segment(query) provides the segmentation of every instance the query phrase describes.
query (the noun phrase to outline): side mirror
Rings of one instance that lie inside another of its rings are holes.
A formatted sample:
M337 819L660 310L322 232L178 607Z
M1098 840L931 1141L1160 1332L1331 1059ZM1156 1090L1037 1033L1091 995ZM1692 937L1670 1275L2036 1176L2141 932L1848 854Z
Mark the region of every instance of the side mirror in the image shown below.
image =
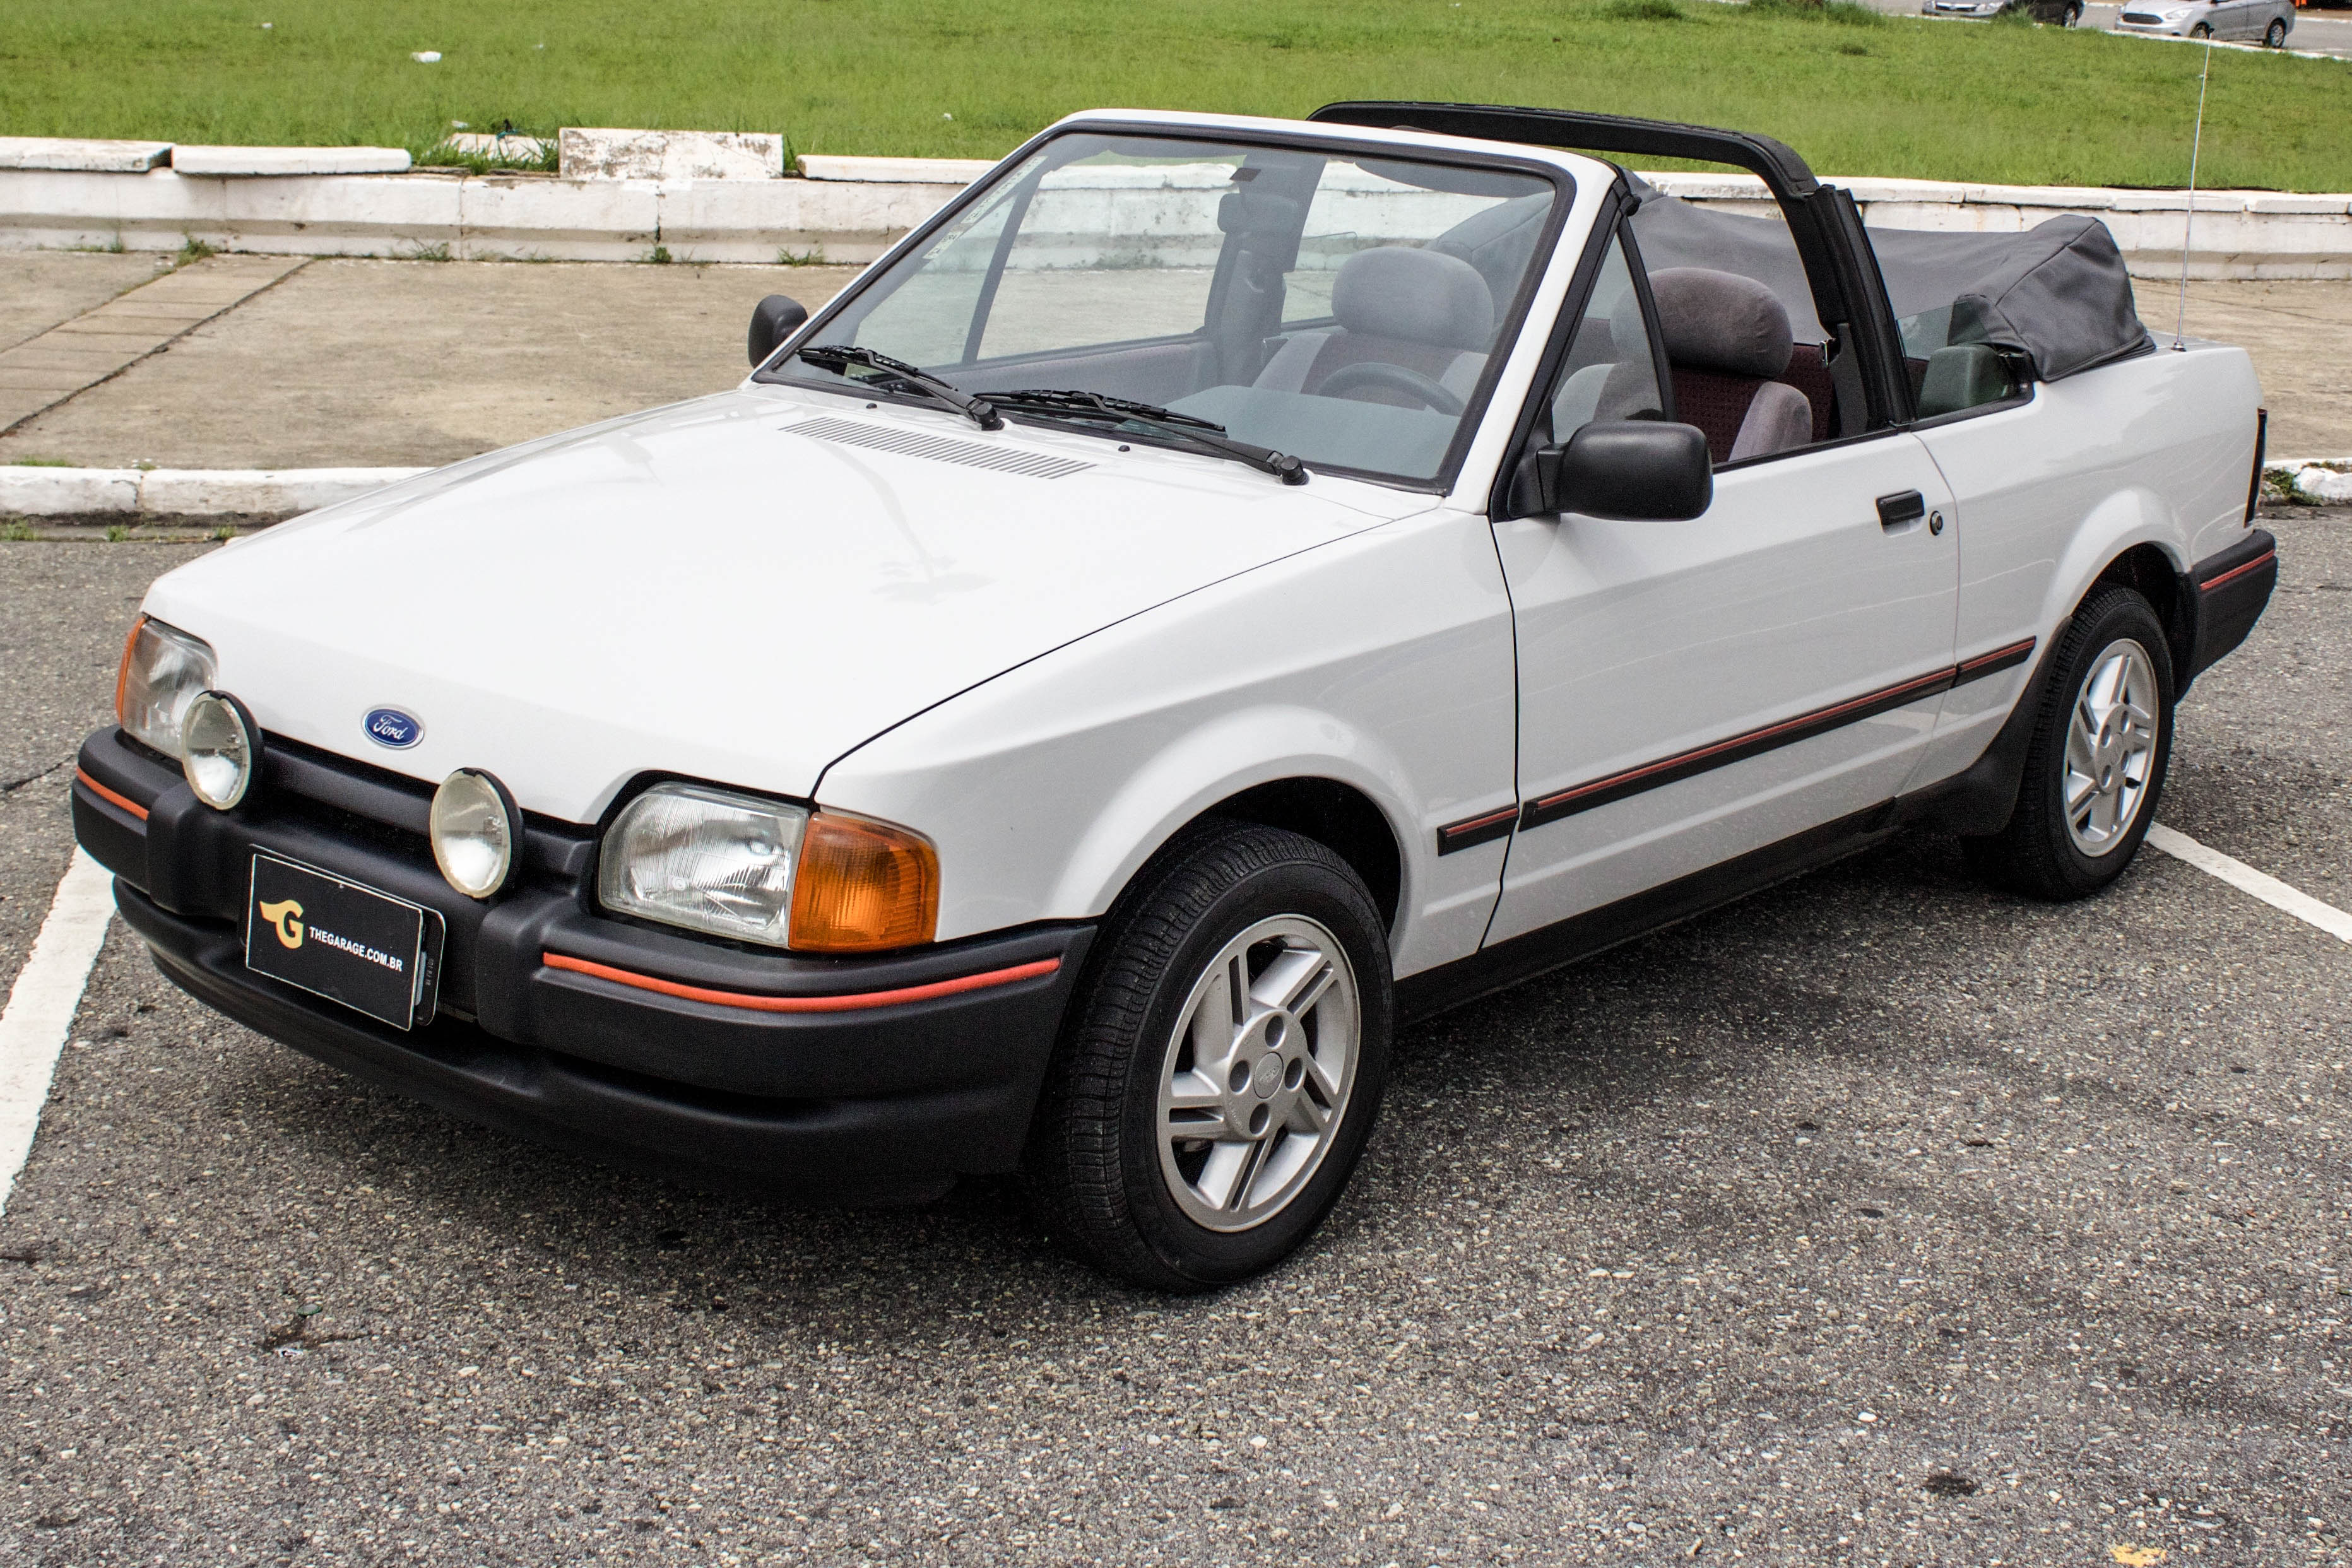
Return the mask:
M772 295L762 299L753 311L747 337L747 347L751 364L755 367L764 362L787 338L808 320L808 310L788 296Z
M1685 520L1702 516L1712 501L1712 465L1704 433L1695 426L1654 420L1592 422L1577 430L1565 445L1539 449L1523 460L1512 494L1522 514L1573 512L1616 520Z

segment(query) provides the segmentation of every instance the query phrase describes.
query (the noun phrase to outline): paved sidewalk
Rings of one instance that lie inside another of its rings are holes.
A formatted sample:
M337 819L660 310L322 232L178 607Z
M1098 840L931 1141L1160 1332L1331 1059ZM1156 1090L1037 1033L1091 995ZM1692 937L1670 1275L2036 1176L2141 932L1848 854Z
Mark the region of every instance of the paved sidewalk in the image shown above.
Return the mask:
M7 431L111 378L209 320L228 312L302 267L299 257L227 256L203 259L119 294L0 352L0 431ZM93 277L85 292L94 292L100 279Z
M155 351L125 339L113 351L146 354L110 376L0 437L0 464L38 458L99 467L246 468L431 465L583 423L725 388L743 374L743 335L752 306L767 293L789 293L814 309L855 277L856 268L468 263L222 256L121 295L147 274L142 257L0 253L0 298L9 302L0 342L32 322L48 333L0 354L0 369L50 344L115 342L89 329L171 291L253 267L297 269ZM2246 345L2255 357L2272 409L2271 452L2290 457L2352 455L2352 282L2192 283L2188 329ZM2173 287L2154 280L2140 284L2139 305L2152 329L2168 335L2176 311Z
M160 254L16 253L0 258L0 350L6 350L100 306L128 289L154 279L173 267L173 258Z
M0 438L0 464L37 457L83 465L206 468L437 465L535 436L726 388L745 374L745 334L752 307L768 293L790 294L813 308L832 298L858 269L564 263L520 264L224 257L300 268L278 285L141 363ZM0 298L14 297L16 269L36 257L0 254ZM178 281L174 277L116 300L112 311Z
M2190 334L2242 344L2252 354L2270 412L2268 451L2273 457L2337 457L2352 455L2352 282L2282 281L2190 283L2186 324ZM2139 279L2135 290L2140 315L2160 343L2169 342L2178 310L2178 286Z

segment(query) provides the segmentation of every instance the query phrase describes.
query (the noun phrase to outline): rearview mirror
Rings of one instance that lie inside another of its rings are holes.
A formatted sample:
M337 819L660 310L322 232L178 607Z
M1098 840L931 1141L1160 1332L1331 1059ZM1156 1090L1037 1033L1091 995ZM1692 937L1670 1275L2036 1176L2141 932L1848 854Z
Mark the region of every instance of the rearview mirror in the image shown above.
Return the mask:
M1594 422L1577 430L1565 445L1540 449L1524 459L1514 485L1513 498L1522 515L1569 512L1617 520L1686 520L1703 515L1712 500L1712 466L1704 433L1696 426L1653 420Z
M757 367L764 362L787 338L808 320L808 310L788 296L772 295L762 299L753 311L747 337L747 347L751 366Z

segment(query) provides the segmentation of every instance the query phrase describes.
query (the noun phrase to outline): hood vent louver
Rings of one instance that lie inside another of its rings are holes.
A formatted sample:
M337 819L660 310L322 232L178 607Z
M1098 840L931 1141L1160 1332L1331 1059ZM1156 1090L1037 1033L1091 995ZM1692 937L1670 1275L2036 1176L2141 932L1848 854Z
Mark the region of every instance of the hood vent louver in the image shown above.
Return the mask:
M1088 462L1014 448L995 446L835 418L821 417L780 428L784 433L846 445L870 448L908 456L1045 479L1058 478L1096 466Z

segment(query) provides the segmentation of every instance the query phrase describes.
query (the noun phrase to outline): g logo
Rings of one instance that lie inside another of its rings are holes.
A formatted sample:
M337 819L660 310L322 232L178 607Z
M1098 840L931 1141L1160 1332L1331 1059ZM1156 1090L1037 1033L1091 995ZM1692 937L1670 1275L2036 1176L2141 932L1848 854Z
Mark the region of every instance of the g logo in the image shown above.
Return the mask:
M258 913L270 923L281 945L288 949L298 949L303 943L304 929L299 917L303 915L303 907L298 901L289 900L278 903L262 903L257 905Z

